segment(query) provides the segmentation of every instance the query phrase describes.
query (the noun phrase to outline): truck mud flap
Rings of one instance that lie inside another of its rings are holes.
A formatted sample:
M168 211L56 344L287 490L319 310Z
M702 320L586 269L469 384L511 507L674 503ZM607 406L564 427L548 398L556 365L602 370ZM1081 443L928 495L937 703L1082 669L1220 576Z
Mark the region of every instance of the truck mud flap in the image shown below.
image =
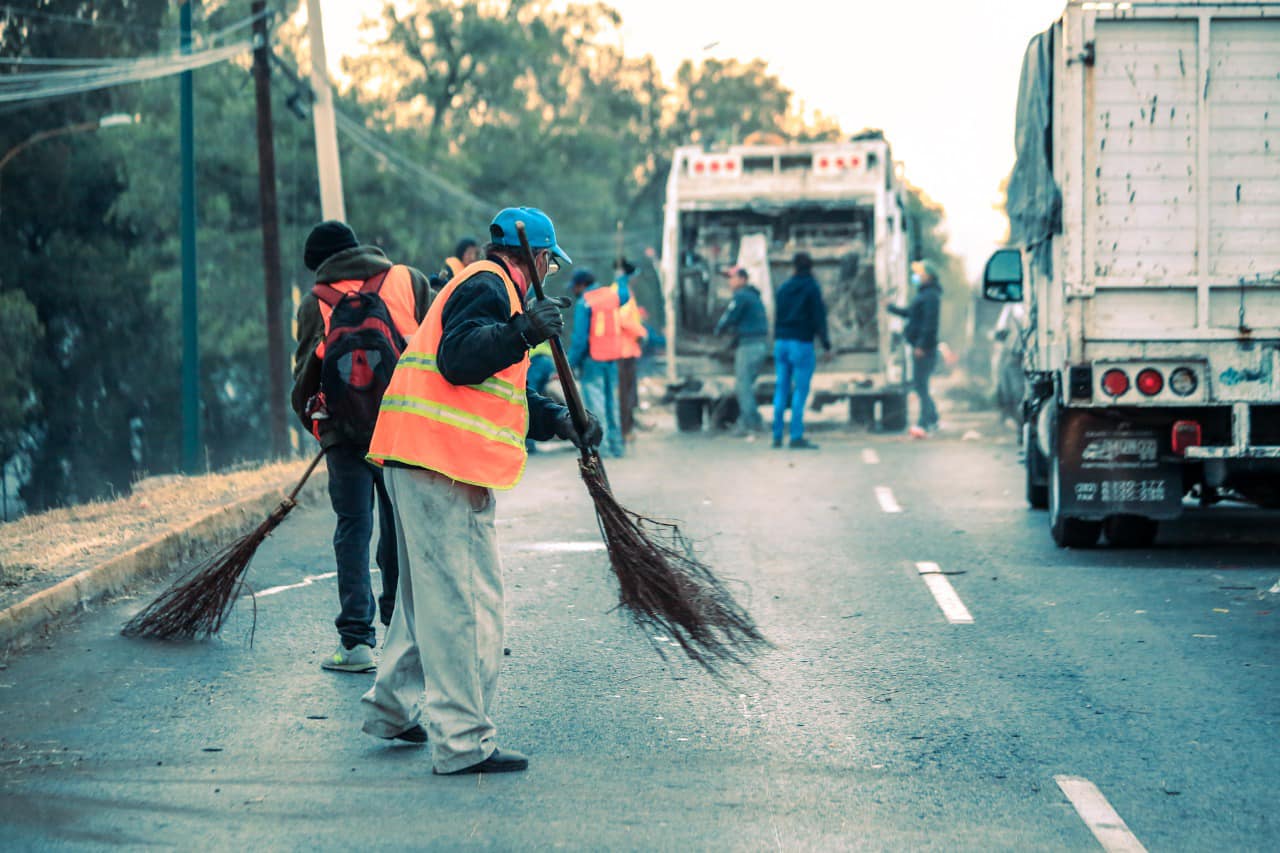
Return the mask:
M1058 412L1058 443L1061 515L1078 518L1098 520L1117 515L1136 515L1154 519L1173 519L1182 513L1182 469L1172 455L1167 432L1083 411L1067 409Z

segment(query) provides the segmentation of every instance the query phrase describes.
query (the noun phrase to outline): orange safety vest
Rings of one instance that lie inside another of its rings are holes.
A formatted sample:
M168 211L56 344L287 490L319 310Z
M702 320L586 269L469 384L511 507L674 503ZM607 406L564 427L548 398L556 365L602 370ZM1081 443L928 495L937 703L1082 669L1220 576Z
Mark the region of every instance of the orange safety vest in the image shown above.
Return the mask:
M591 310L591 317L589 333L589 356L596 361L614 361L622 357L623 347L623 338L620 319L620 303L617 291L610 287L600 287L583 293L583 298Z
M388 270L378 294L386 306L393 322L402 338L407 340L418 330L416 300L408 268L402 265L394 265ZM318 300L323 326L324 335L316 347L316 357L323 359L325 352L325 340L330 330L333 307L322 300ZM354 279L327 283L331 287L344 294L358 291L366 282Z
M457 276L465 267L461 260L455 257L451 256L445 259L445 264L450 270L453 276Z
M525 440L529 424L525 383L530 360L527 356L477 385L458 386L445 379L438 369L436 359L443 333L442 312L454 292L477 274L487 272L498 275L506 285L512 316L523 311L519 292L504 268L484 259L468 266L444 288L434 301L417 333L408 341L383 398L367 458L378 465L390 460L440 473L456 481L496 489L510 489L520 481L527 459Z
M622 359L631 359L641 357L643 351L641 342L647 337L647 331L644 327L641 318L638 304L633 293L631 299L621 306L619 313L622 342Z

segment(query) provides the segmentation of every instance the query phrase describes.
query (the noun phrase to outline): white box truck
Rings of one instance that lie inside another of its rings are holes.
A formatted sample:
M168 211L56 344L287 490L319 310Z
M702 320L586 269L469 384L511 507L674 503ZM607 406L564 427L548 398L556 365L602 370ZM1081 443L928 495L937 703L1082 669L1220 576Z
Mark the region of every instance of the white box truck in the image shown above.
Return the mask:
M685 431L702 429L705 414L722 426L738 414L733 389L731 341L711 334L731 295L724 272L729 266L742 265L760 291L772 324L774 289L791 274L793 254L807 251L826 300L833 358L820 361L812 383L811 408L848 400L851 419L892 431L906 428L905 350L899 321L879 308L882 299L905 302L908 274L907 224L901 191L889 145L877 131L840 142L744 144L713 151L696 146L676 149L666 190L661 267L666 321L668 383L675 402L678 428ZM774 380L768 375L756 381L757 401L771 402Z
M1014 249L999 250L986 265L983 287L988 299L1027 302L1025 437L1027 498L1032 507L1048 509L1052 537L1062 547L1088 547L1104 536L1112 546L1147 546L1155 540L1158 524L1176 519L1190 506L1230 498L1280 508L1280 5L1254 2L1070 2L1058 22L1030 42L1024 62L1017 113L1016 160L1007 195Z

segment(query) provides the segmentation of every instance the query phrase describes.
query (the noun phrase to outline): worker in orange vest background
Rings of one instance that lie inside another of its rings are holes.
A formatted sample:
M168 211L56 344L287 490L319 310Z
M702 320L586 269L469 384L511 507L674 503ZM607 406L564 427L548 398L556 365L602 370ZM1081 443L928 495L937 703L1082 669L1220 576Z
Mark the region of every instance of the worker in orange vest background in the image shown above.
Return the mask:
M476 240L470 237L464 237L456 244L453 255L445 259L445 266L431 278L431 285L438 290L444 286L467 266L479 259L480 255L480 248Z
M494 490L512 489L521 479L527 459L525 440L568 439L581 447L594 448L601 440L600 423L593 418L580 436L567 409L528 389L529 350L562 331L565 297L526 301L532 274L520 248L515 223L524 221L537 272L544 277L570 261L557 242L552 220L539 209L505 208L493 220L484 259L464 268L439 295L400 359L383 400L369 451L370 460L383 465L396 516L401 574L395 609L374 687L364 695L365 732L382 739L431 744L435 774L514 772L527 768L528 760L521 753L496 747L496 729L490 717L503 652L504 593L494 520Z
M624 340L620 310L631 299L627 282L621 279L616 288L603 286L589 268L576 269L571 280L571 290L576 300L572 336L567 357L570 365L579 376L584 404L604 425L604 438L601 448L601 456L618 458L624 456L624 444L620 421L618 375L618 362L623 357Z
M353 230L345 223L333 220L317 224L306 240L303 263L314 272L317 288L299 301L292 405L300 420L325 449L330 501L337 519L333 540L340 611L335 621L340 641L336 651L322 659L321 667L338 672L369 672L375 668L372 650L376 642L374 619L378 614L384 626L391 622L398 572L392 511L381 470L365 462L369 434L353 435L349 424L340 423L320 400L326 350L336 298L361 291L376 293L402 340L407 340L417 329L430 304L431 292L425 275L414 268L392 264L379 247L360 244ZM375 562L380 569L382 593L374 604L369 561L375 495L377 500L379 538Z
M619 422L624 442L631 442L635 423L634 413L639 404L638 387L638 363L643 351L643 343L648 334L643 323L636 294L631 290L631 298L620 306L619 312L620 328L622 336L622 352L618 365ZM635 271L635 266L625 259L620 259L615 271L615 290L625 287L630 291L630 280Z

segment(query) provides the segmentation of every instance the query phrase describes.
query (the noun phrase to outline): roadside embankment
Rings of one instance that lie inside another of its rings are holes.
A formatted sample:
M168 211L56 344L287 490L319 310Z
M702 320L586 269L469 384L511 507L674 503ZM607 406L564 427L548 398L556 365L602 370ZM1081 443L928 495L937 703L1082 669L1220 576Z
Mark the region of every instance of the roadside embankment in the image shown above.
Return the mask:
M0 650L38 640L52 624L79 612L107 596L122 594L145 582L169 574L254 528L284 497L302 475L308 461L294 460L241 471L190 477L168 475L140 481L129 497L49 511L0 526ZM323 494L327 475L321 465L298 496L300 504Z

